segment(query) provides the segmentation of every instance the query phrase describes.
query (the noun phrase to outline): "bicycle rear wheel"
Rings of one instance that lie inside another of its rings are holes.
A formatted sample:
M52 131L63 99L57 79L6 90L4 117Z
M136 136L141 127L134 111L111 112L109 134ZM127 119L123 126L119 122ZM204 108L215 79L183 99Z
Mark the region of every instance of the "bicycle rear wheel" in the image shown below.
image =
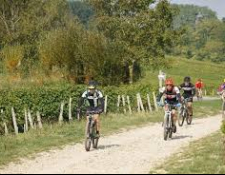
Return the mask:
M188 125L191 125L192 123L193 117L188 114L188 113L187 111L187 116L186 120Z
M182 127L184 123L185 119L187 116L186 111L185 113L184 109L182 109L178 119L179 126Z
M98 149L99 138L94 138L92 139L93 147L94 149ZM97 127L95 122L93 129L94 127L94 130L95 134L93 135L97 135Z

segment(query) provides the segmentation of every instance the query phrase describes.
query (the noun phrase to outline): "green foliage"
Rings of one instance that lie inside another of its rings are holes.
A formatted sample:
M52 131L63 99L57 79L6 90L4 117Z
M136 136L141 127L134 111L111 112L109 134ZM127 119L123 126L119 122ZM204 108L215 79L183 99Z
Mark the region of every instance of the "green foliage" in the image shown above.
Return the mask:
M0 90L0 109L4 109L4 115L3 119L9 124L11 124L11 108L14 107L19 125L23 126L24 122L24 113L25 108L32 110L32 114L36 119L36 112L39 111L41 115L43 120L47 122L54 122L58 120L60 110L60 106L61 102L65 101L64 116L65 120L68 120L68 105L70 96L73 100L73 116L76 116L76 112L78 103L82 94L86 89L83 85L78 86L74 86L70 84L63 84L55 85L53 86L36 87L20 88L6 89ZM107 94L109 98L108 102L109 112L117 112L117 106L116 108L117 103L118 95L129 95L131 99L132 107L135 112L136 108L136 95L138 92L142 94L145 104L147 100L145 95L150 92L151 88L152 87L139 85L134 87L126 86L120 88L111 86L102 88L102 90L106 96ZM85 105L84 108L85 111Z
M173 10L167 0L160 1L155 9L149 9L149 5L153 3L153 0L136 0L132 1L98 0L88 0L93 5L95 12L97 16L95 21L97 29L104 34L105 37L119 45L123 50L123 55L122 59L123 63L129 65L129 81L132 85L134 79L133 74L134 70L132 68L135 63L139 63L150 64L154 68L161 66L163 66L165 57L165 51L167 46L168 48L171 44L173 33L170 29L172 25L173 14L174 16Z
M225 49L225 24L216 17L216 13L209 9L205 7L201 7L186 5L175 5L180 11L179 16L178 14L174 20L174 27L179 29L180 31L174 41L177 43L177 47L172 48L171 53L178 55L185 55L189 59L193 57L201 61L210 60L214 62L219 63L224 61Z

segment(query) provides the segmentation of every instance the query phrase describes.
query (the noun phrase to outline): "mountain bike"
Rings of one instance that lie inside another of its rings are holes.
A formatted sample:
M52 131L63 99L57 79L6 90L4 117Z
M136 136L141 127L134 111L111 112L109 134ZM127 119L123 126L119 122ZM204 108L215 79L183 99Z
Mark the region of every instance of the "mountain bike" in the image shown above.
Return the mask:
M168 110L166 111L165 112L164 120L163 124L164 130L164 140L167 141L169 137L171 140L173 135L174 130L174 126L172 112L173 109L178 107L178 105L165 104L165 106L168 106Z
M94 115L96 114L100 114L99 112L93 111L89 111L87 112L88 114L88 120L86 128L86 133L85 148L87 152L89 152L91 148L92 144L93 146L93 148L96 149L98 148L99 138L97 135L97 123L95 119L94 121Z
M184 99L182 102L182 106L180 110L178 121L180 127L182 127L184 123L185 119L186 120L188 125L191 125L192 123L192 119L193 119L191 115L189 115L188 108L188 103L190 99L191 98L186 98L188 99Z

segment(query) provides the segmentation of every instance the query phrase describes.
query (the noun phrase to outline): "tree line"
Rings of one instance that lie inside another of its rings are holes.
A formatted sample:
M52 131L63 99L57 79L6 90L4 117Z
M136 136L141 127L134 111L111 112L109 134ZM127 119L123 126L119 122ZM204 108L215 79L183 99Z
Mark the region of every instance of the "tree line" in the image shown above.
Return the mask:
M34 76L40 74L47 76L54 75L79 83L83 83L89 79L94 78L105 85L127 83L132 83L140 78L142 66L148 64L154 69L158 67L165 66L165 50L171 46L174 33L172 26L173 18L175 13L174 9L167 0L163 0L153 9L148 8L155 1L151 0L118 1L116 0L88 0L82 1L52 0L24 0L20 1L14 0L0 0L0 53L2 74L16 75L23 77Z
M177 40L177 46L170 50L172 55L182 55L186 56L186 58L190 59L194 58L200 60L210 60L214 62L220 63L225 61L225 20L219 20L215 12L210 9L206 7L200 7L192 5L173 5L179 9L179 14L175 17L174 22L174 28L180 29L179 34Z

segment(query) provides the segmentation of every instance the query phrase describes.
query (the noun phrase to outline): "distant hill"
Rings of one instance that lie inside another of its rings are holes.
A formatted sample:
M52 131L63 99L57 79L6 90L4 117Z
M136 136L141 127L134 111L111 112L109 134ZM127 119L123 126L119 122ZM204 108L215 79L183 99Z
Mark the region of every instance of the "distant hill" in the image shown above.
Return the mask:
M178 28L184 25L188 25L194 27L196 23L197 18L199 17L203 19L217 19L217 13L207 7L201 7L193 5L172 5L176 8L179 9L179 14L177 16L174 20L174 25L177 29Z

